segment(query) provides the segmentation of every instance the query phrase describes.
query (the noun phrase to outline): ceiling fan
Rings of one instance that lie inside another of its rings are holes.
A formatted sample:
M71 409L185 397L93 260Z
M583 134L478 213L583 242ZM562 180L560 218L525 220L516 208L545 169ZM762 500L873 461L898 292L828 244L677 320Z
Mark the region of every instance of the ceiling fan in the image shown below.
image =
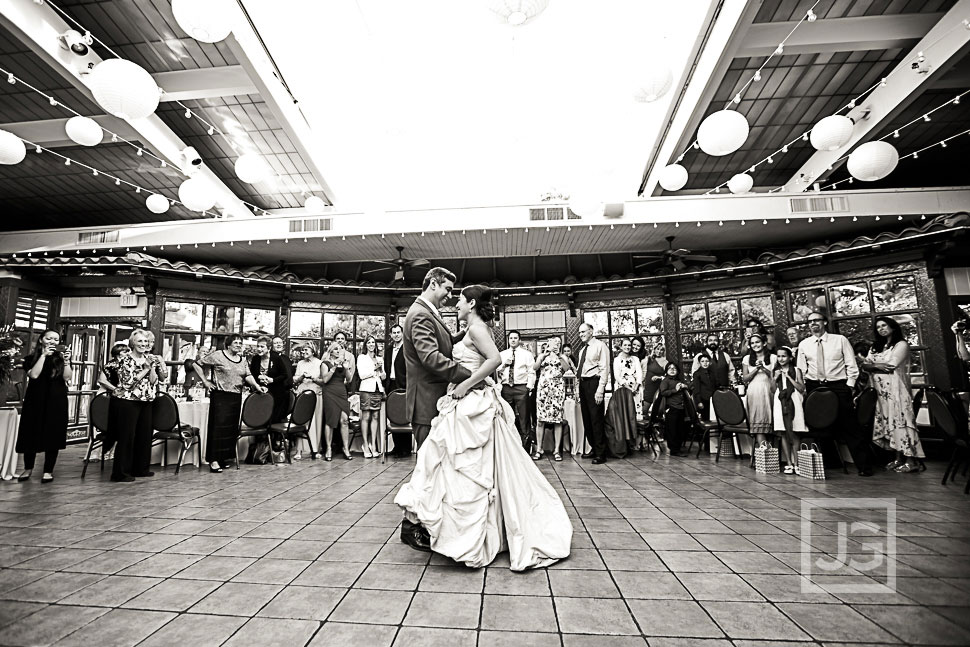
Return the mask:
M404 269L410 267L425 267L431 264L429 260L421 258L419 259L407 259L403 257L404 246L395 246L399 256L394 259L372 261L372 262L395 268L394 278L391 282L403 282L404 278ZM364 271L361 274L367 274L386 271L388 267L383 267Z
M690 250L682 248L674 249L672 244L676 236L667 236L668 249L664 250L633 254L633 259L649 259L634 265L635 270L658 263L662 263L671 267L676 271L683 271L687 266L687 262L711 263L717 260L713 255L695 254Z

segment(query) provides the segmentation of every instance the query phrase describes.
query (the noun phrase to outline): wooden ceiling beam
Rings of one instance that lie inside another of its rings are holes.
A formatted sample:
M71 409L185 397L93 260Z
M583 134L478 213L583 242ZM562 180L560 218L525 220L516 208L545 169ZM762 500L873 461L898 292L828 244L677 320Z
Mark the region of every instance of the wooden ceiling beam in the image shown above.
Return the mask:
M6 130L22 138L47 148L76 147L80 145L69 139L65 131L65 126L68 118L54 119L0 124L0 129ZM91 117L104 128L129 141L139 141L139 134L127 121L108 115ZM105 141L110 141L110 136L106 135Z
M180 101L254 94L260 93L244 67L240 65L214 67L157 73L152 75L157 85L164 90L160 101Z
M970 0L958 0L886 77L886 85L878 87L846 115L855 121L852 137L843 147L834 151L817 151L786 181L784 192L801 192L810 188L815 182L828 176L831 169L851 150L874 137L884 125L891 122L924 90L943 74L970 49L970 29L966 29L966 19L970 12Z

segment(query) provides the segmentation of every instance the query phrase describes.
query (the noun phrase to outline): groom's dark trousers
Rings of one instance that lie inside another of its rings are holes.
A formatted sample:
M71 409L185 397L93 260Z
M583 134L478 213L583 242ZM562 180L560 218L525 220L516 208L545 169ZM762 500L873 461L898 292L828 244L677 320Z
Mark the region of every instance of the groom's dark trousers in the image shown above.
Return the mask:
M416 449L420 449L430 432L431 427L430 425L416 424L412 424L416 446Z

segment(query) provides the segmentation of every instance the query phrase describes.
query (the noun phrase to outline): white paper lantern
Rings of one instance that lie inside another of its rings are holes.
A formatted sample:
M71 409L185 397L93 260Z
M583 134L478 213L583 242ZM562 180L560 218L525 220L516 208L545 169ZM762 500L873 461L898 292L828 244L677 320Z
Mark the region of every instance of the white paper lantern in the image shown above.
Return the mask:
M743 194L749 192L753 186L753 179L749 174L744 173L734 175L728 182L728 189L734 194Z
M581 195L580 196L571 198L569 202L569 209L577 215L583 218L599 218L604 215L606 207L604 202Z
M267 179L272 171L260 154L254 153L246 153L237 158L234 166L237 177L242 181L251 184L259 183Z
M202 42L213 43L224 40L232 30L231 17L231 6L224 0L172 0L172 10L176 21L183 30L193 38Z
M861 181L876 181L888 176L897 166L900 157L894 146L884 141L871 141L860 146L850 154L847 164L847 168L851 176Z
M150 116L158 107L160 92L153 78L146 70L134 63L121 59L108 59L98 64L86 79L97 103L107 112L119 118L133 120Z
M510 25L515 26L521 25L541 13L549 5L549 0L489 0L489 8L506 22Z
M78 116L73 116L65 123L65 129L66 133L71 140L78 144L86 146L94 146L101 143L103 139L104 133L99 124L94 120L88 117Z
M700 125L697 138L700 148L709 155L720 156L731 154L740 148L744 143L749 133L749 125L747 119L740 113L734 110L724 109L711 114Z
M207 184L202 179L196 178L189 178L180 185L178 191L179 199L189 210L200 212L211 209L215 203L215 197Z
M304 206L307 212L312 213L322 213L328 207L322 198L312 195L305 200Z
M688 180L688 173L685 167L679 164L672 164L665 167L661 172L659 178L659 182L662 188L668 191L677 191L684 187Z
M24 142L17 136L5 130L0 130L0 164L10 165L17 164L24 160L27 152Z
M166 212L169 208L170 202L165 196L158 194L152 194L147 198L146 203L147 208L152 212L156 214L161 214Z
M662 65L659 67L650 66L649 75L635 92L634 97L635 101L642 103L651 103L663 97L669 90L672 84L672 73L669 67Z
M820 120L813 128L810 134L810 142L815 149L821 151L834 151L846 145L851 138L854 126L852 120L847 117L839 115L831 115Z

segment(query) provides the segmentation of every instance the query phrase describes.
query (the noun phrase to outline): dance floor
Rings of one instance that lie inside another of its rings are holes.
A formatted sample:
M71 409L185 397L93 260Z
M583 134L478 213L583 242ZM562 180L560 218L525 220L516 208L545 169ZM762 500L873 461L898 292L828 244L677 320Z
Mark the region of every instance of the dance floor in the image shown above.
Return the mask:
M54 484L0 482L0 645L208 646L229 645L332 646L673 645L886 644L969 645L970 633L970 499L962 494L963 481L942 488L940 463L917 475L880 473L868 480L829 469L829 481L756 474L741 460L652 459L647 453L595 467L587 461L542 462L540 467L561 494L575 526L572 556L550 568L521 574L510 572L502 556L487 569L473 570L404 546L398 538L401 514L391 501L414 461L304 461L288 466L246 466L217 475L189 467L176 478L170 467L134 484L111 484L95 467L80 481L80 449L62 452ZM848 501L876 497L858 509ZM894 514L896 532L885 532Z

